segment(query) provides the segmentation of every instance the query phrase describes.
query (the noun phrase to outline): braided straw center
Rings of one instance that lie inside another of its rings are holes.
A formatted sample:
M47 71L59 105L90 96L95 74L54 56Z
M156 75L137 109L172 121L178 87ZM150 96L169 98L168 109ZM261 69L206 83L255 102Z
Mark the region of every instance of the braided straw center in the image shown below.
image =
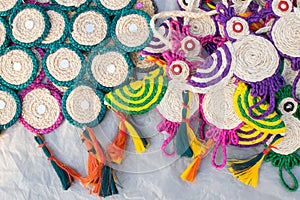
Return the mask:
M88 0L56 0L57 3L61 5L70 7L73 6L78 7L86 2Z
M5 28L4 24L0 22L0 46L3 45L3 44L5 41L7 33Z
M0 91L0 125L4 125L8 123L13 119L16 112L17 107L15 99L7 92L3 91Z
M31 91L24 96L22 107L23 105L22 111L22 115L25 121L31 126L36 129L45 129L50 127L54 125L56 122L59 116L60 112L60 107L58 101L53 97L48 89L43 88L39 88Z
M41 42L44 44L49 44L58 40L63 36L66 24L65 23L63 16L57 12L53 11L54 10L50 10L46 12L49 17L50 23L51 23L51 27L48 34L44 40Z
M250 35L243 39L234 43L235 55L237 61L236 68L234 72L236 76L246 81L257 82L261 81L266 78L271 77L275 73L277 68L279 64L279 57L277 51L271 42L261 37Z
M17 40L24 43L30 43L35 41L40 37L41 37L45 29L45 21L43 15L38 11L34 9L28 8L21 11L17 14L13 20L12 27L12 34L16 40Z
M105 53L100 55L100 54L96 56L95 57L92 62L91 70L93 75L97 82L104 86L109 87L114 87L119 85L125 81L128 74L128 65L123 55L117 52L107 52Z
M157 107L158 110L161 115L168 120L172 122L181 122L182 120L182 111L183 107L182 103L183 101L182 96L182 92L186 90L190 90L191 89L186 83L177 81L172 79L169 83L168 88L162 100L158 106ZM193 93L191 102L190 107L191 111L191 115L193 115L198 109L199 102L198 95L194 93Z
M116 34L117 38L122 44L127 46L130 47L136 47L144 44L147 40L149 36L150 32L147 20L143 17L137 14L132 14L130 15L124 16L119 19L116 26Z
M272 29L271 35L275 45L278 49L280 51L285 54L289 56L296 57L300 57L300 34L299 36L300 30L300 20L299 16L295 13L290 13L283 16L277 21L275 23Z
M100 0L100 3L105 7L111 10L120 10L127 6L130 2L132 0Z
M72 36L75 41L80 44L85 45L94 45L99 43L104 40L107 33L107 31L108 27L105 19L100 13L92 11L88 11L79 15L75 20L73 26Z
M77 77L81 69L81 60L77 53L67 48L60 48L55 52L49 55L47 58L46 62L47 68L49 72L56 80L61 81L70 81Z
M33 62L30 56L25 52L21 50L12 50L7 53L1 56L0 59L0 64L1 62L0 69L0 76L8 83L15 85L19 85L25 83L30 79L33 69Z
M99 114L101 110L101 103L99 98L95 92L94 93L93 89L87 86L79 86L72 91L68 97L66 101L66 109L68 113L72 118L74 120L77 122L82 123L89 123L95 120Z
M19 0L0 0L0 12L3 12L11 9L15 6L18 1Z
M204 96L202 104L202 107L203 113L207 121L215 126L220 129L223 129L228 130L233 129L239 126L242 122L237 115L234 109L233 102L233 98L236 87L234 83L229 83L227 86L214 92L208 93Z

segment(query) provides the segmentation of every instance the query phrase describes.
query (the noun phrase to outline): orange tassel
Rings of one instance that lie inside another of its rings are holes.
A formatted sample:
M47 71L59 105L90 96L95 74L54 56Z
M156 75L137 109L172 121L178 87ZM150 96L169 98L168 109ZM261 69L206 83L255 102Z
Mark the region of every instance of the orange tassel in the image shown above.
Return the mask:
M197 172L202 160L202 156L197 156L194 160L182 174L181 177L182 179L190 182L194 182L195 180L195 179Z

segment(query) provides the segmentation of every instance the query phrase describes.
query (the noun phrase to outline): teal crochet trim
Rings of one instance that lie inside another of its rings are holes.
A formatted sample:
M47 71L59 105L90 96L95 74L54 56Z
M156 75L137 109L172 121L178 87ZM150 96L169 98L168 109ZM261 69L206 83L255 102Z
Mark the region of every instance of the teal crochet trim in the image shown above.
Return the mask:
M60 38L60 39L57 40L51 43L47 44L46 44L42 42L41 43L39 46L42 48L45 48L49 49L54 46L59 44L63 43L68 35L69 20L65 12L64 12L60 9L56 7L52 6L49 6L45 7L46 11L50 10L54 11L58 13L63 17L65 24L65 28L63 34Z
M136 2L136 0L131 0L124 8L117 10L113 10L106 7L101 3L101 0L94 0L94 1L97 5L100 8L104 10L104 12L108 14L109 15L115 15L119 14L124 11L127 10L128 10L133 7Z
M22 2L22 0L18 0L14 6L10 9L5 11L0 11L0 16L7 16L11 14L13 11L14 13L14 11ZM11 0L6 0L9 1Z
M128 83L129 79L134 68L134 66L128 54L120 49L116 47L112 46L104 47L101 46L92 52L91 56L89 57L89 61L87 65L87 69L86 69L88 76L92 82L96 84L98 89L99 89L106 93L112 91L112 90L122 86L127 83ZM102 85L98 82L97 81L93 75L91 68L93 60L97 55L106 53L109 52L116 52L122 54L122 55L126 61L128 66L128 73L126 78L123 83L117 86L113 87L107 87L103 85Z
M49 19L49 18L46 12L42 7L32 4L24 4L15 9L14 11L10 18L9 23L9 24L11 28L15 17L23 10L28 9L34 9L41 13L42 17L43 15L45 26L45 28L42 35L36 40L30 43L24 43L18 40L13 36L12 31L12 27L9 32L10 37L14 43L25 47L29 47L38 46L48 34L51 26Z
M51 0L52 4L52 5L56 5L57 6L61 9L67 11L72 11L78 9L80 9L88 6L91 1L92 0L86 0L86 2L82 4L78 7L74 6L65 6L58 3L57 4L57 0Z
M0 90L3 91L7 92L9 94L15 99L16 104L17 108L16 106L16 112L12 120L6 124L2 125L0 125L0 130L3 130L8 128L12 126L18 119L21 113L22 107L21 101L20 100L17 94L12 90L4 86L0 85Z
M17 46L14 46L10 47L1 52L1 55L3 55L13 50L19 50L23 51L28 54L29 57L31 58L33 65L32 73L30 77L25 83L17 85L12 84L7 82L0 76L0 83L12 89L17 90L21 90L25 88L31 84L35 79L37 75L38 71L39 65L37 58L36 58L34 53L29 49L23 48L25 47Z
M6 32L5 35L5 39L3 43L1 44L0 45L0 51L3 50L8 46L9 42L9 30L10 28L8 24L5 19L4 19L0 17L0 23L2 23L4 27Z
M49 71L47 67L47 62L46 62L49 55L53 53L62 48L66 48L76 53L79 57L81 61L81 63L82 65L85 59L83 55L80 51L69 44L59 44L54 46L49 50L47 51L43 59L42 64L44 71L46 75L50 80L52 82L58 86L66 86L68 87L73 85L83 71L85 69L82 67L78 75L73 79L69 81L60 81L53 77L51 73Z
M64 116L67 120L69 122L74 126L82 128L86 126L91 127L93 127L99 124L103 119L106 113L106 107L104 104L104 94L100 91L96 89L93 88L95 88L93 84L91 82L87 81L81 81L80 83L75 86L68 88L68 89L64 94L62 98L62 111ZM67 99L72 91L79 86L87 86L94 89L94 90L96 94L99 98L101 103L101 109L97 117L94 121L91 122L86 124L77 122L71 117L67 111L66 107L66 103Z
M150 27L150 23L151 17L145 12L141 10L136 10L132 9L134 10L130 10L122 12L123 13L119 15L114 18L112 24L111 28L112 28L111 32L113 41L121 48L125 51L128 52L137 52L143 49L149 44L152 39L153 35L152 29ZM134 47L130 47L123 44L119 41L116 35L116 31L115 31L118 21L120 18L128 15L133 15L131 14L136 14L141 16L145 18L147 20L149 32L149 36L147 40L142 45Z
M88 51L95 47L99 45L104 45L107 43L110 36L110 20L108 16L103 13L100 9L94 6L93 7L89 7L80 9L72 18L70 22L69 29L70 34L69 35L70 43L71 41L72 45L81 50ZM107 32L105 37L100 43L93 45L86 45L80 44L76 41L75 40L72 35L73 29L73 25L77 17L81 14L90 11L97 12L103 16L106 22L107 26Z

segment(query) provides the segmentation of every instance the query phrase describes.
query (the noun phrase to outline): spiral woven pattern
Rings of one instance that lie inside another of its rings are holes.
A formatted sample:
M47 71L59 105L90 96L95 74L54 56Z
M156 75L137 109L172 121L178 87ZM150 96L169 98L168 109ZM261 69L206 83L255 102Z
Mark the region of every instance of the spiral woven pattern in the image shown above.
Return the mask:
M9 123L14 117L17 111L17 106L16 101L13 96L11 96L8 92L0 90L0 102L1 106L0 111L0 125L4 125ZM2 106L4 105L4 107ZM4 104L3 103L4 101Z
M300 17L295 13L288 13L290 14L283 15L280 19L276 21L272 28L271 33L272 39L277 49L282 53L288 56L295 57L300 57L300 45L298 45L300 41L299 33L300 31Z
M50 44L54 42L58 41L65 35L66 23L64 16L60 13L53 10L48 10L47 12L47 16L48 14L51 25L51 27L48 34L44 39L42 42L42 44Z
M191 90L191 87L186 84L187 83L177 81L172 79L169 83L167 90L163 98L157 107L157 109L162 116L166 119L172 122L176 122L180 123L182 120L182 111L183 107L182 103L183 101L182 96L182 92L186 90ZM190 108L191 115L193 115L198 109L199 104L199 100L198 95L193 93L191 101Z
M152 17L156 12L157 9L155 5L154 0L138 0L135 5L134 8L142 10L148 14L148 15ZM140 8L140 5L142 5L142 8Z
M43 61L43 65L46 74L52 82L61 86L67 86L71 85L74 80L79 74L82 68L82 62L84 58L83 57L79 51L76 51L71 47L67 45L64 45L57 48L58 49L53 49L45 55L45 57Z
M102 14L99 11L95 10L88 10L90 11L85 11L73 17L72 22L72 27L71 34L72 38L75 42L75 43L79 45L78 48L83 48L84 50L84 47L80 47L80 45L87 46L93 46L101 43L106 37L108 33L108 26L109 26L108 22L109 20Z
M82 5L88 1L89 0L55 0L56 3L63 6L70 7L78 7Z
M3 16L1 15L5 15L7 14L6 12L14 8L20 1L18 0L1 0L0 3L0 15Z
M167 68L168 70L168 76L172 79L177 80L184 81L189 77L190 73L190 69L189 65L185 62L181 60L175 60L175 61L171 63L171 65ZM178 74L174 73L174 70L171 70L177 67L175 66L180 66L181 68L181 73Z
M104 7L110 10L120 10L126 7L132 0L121 0L123 1L117 0L98 0L102 5Z
M61 101L60 96L56 93L48 89L47 86L41 85L37 85L32 88L27 88L29 89L23 91L21 95L22 99L22 106L23 104L22 112L20 120L21 122L26 128L35 133L40 133L44 134L52 131L59 126L63 118L61 108Z
M33 81L37 73L38 67L38 62L33 53L28 50L26 50L26 51L22 49L17 47L13 47L13 48L8 49L8 51L0 57L0 76L3 81L4 84L15 89L23 89Z
M232 82L222 89L209 93L206 94L203 99L202 106L202 111L207 121L211 124L215 126L220 129L228 130L233 129L239 126L242 122L237 115L234 109L233 102L233 96L236 88L235 84Z
M22 10L21 10L13 15L12 16L10 20L10 23L12 27L11 33L13 41L16 43L20 43L25 45L28 46L28 45L32 46L36 43L38 43L42 41L49 31L48 29L50 28L49 24L50 24L48 17L45 11L40 8L40 7L28 4L28 5L22 7Z
M75 121L82 124L87 124L92 122L97 119L98 116L101 111L102 107L101 106L101 100L97 95L93 89L87 86L78 86L70 92L70 93L66 99L66 110L68 114Z
M228 21L227 21L226 25L226 29L225 29L227 33L228 37L232 38L233 39L242 39L246 36L250 34L248 23L247 21L239 17L233 17Z
M127 61L125 58L121 53L114 51L110 51L102 54L99 54L94 57L92 61L91 68L92 75L96 80L97 82L103 86L108 87L115 87L123 83L126 79L128 75L129 71L129 64L128 66Z
M215 23L212 19L212 18L208 16L198 19L190 19L188 24L190 27L189 26L189 31L192 35L200 37L203 37L209 35L215 35L216 31L216 27ZM204 11L200 10L197 12L204 13Z
M292 1L286 0L272 0L272 9L275 15L276 14L278 16L282 16L287 14L291 12L293 8L293 6ZM283 9L285 10L282 10Z
M245 81L254 82L258 82L264 80L264 79L272 76L276 71L279 65L279 56L275 48L271 42L261 37L250 35L243 39L238 41L233 44L235 49L236 65L234 73L237 77Z

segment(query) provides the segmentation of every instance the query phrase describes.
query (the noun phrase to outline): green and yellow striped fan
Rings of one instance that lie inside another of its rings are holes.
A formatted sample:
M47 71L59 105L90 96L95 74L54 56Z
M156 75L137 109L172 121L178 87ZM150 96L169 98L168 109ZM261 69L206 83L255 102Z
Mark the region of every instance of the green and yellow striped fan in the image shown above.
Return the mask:
M105 97L105 104L109 106L114 110L130 115L134 115L143 114L149 111L159 104L163 97L167 89L168 83L168 79L166 75L166 67L160 67L154 71L150 72L148 76L145 76L143 80L136 81L131 83L130 84L117 89L109 93Z
M260 120L254 119L251 117L248 110L252 106L260 100L260 96L255 98L251 96L250 89L245 83L239 82L236 90L234 96L234 108L236 112L239 117L245 124L241 129L236 132L239 138L239 144L237 145L244 146L253 146L265 142L269 137L271 135L283 133L286 131L286 127L279 114L275 110L271 114ZM258 107L252 110L255 115L260 115L265 112L269 108L269 104L265 102Z

